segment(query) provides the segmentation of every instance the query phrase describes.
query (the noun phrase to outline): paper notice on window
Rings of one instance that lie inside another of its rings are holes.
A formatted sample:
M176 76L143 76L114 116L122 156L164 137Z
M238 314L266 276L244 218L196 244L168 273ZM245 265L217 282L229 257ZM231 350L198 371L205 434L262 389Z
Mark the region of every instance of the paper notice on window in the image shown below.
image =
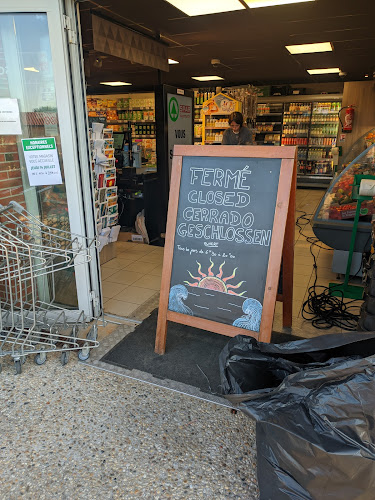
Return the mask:
M22 144L29 180L30 186L53 185L62 184L62 179L61 172L56 145L55 138L51 137L52 138L35 138L22 140Z
M5 98L0 98L0 135L21 135L22 133L20 118L19 108L17 99Z

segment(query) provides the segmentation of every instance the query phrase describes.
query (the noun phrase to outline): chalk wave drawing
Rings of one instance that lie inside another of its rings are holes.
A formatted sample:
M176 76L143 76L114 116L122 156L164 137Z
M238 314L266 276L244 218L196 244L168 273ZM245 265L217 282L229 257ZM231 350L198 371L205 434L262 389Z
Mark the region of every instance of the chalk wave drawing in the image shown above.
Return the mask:
M188 271L189 275L194 281L192 282L188 281L184 281L184 283L190 286L208 289L232 295L242 296L247 292L245 291L239 293L233 290L240 288L245 281L240 281L237 285L228 284L227 282L235 277L238 268L235 268L230 276L223 277L223 267L225 264L225 260L219 267L219 272L215 275L212 270L214 266L214 262L210 259L211 266L208 269L207 273L202 272L201 269L202 268L201 264L197 261L198 268L198 272L199 276L194 276Z
M182 302L187 299L189 293L186 287L182 285L176 285L170 288L168 309L172 311L188 315L194 315L191 309Z
M251 298L247 298L242 305L242 309L245 314L233 322L233 326L257 332L259 332L261 320L262 312L262 304L258 300Z

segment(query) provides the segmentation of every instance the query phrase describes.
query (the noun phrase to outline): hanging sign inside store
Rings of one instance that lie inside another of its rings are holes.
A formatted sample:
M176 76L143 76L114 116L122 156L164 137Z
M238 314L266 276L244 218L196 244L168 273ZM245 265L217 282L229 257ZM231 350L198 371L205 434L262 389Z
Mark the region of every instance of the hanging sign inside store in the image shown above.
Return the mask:
M55 139L53 136L49 138L35 138L22 140L22 144L29 180L30 186L53 185L62 184L62 179L61 172Z
M283 261L282 286L284 297L277 297L284 302L284 319L291 327L292 307L294 224L296 171L295 155L296 147L284 147L223 146L176 146L174 152L168 219L156 343L155 350L162 355L165 349L167 321L177 322L229 336L241 334L250 335L266 342L270 341L282 257Z
M189 145L193 144L193 124L192 120L193 106L193 101L192 97L184 96L168 93L167 94L167 111L168 131L169 173L171 173L173 154L173 149L176 144L184 144Z
M5 98L0 98L0 135L21 135L22 133L19 108L17 99Z

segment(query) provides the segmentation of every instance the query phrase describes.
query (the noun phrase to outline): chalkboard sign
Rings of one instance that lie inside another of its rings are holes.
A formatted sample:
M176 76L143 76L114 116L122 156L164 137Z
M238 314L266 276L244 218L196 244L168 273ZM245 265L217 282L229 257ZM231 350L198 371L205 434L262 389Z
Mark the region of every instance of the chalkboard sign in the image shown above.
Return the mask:
M231 336L239 334L248 334L258 337L261 332L264 341L269 337L276 297L279 273L284 241L284 236L292 188L295 148L277 148L257 147L224 146L220 147L182 146L175 148L170 198L156 347L156 352L164 353L167 320L179 322ZM287 273L290 278L290 258ZM269 276L272 268L278 271Z

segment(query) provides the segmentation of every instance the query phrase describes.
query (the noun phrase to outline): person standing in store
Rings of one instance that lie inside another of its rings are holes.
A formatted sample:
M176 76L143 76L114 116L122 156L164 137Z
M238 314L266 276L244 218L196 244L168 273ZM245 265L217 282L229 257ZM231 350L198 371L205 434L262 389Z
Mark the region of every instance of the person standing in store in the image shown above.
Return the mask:
M222 145L246 145L253 144L253 136L251 132L247 127L243 125L243 117L242 113L238 112L232 112L229 116L228 120L230 128L225 131L223 135Z

